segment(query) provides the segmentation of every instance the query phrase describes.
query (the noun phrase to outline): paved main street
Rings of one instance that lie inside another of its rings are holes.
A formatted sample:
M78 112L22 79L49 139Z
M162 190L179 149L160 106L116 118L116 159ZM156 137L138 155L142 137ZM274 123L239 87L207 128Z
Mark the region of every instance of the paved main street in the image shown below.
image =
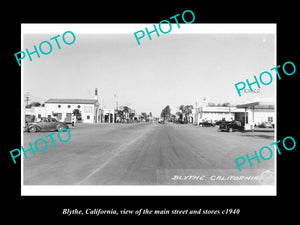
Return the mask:
M245 133L237 132L230 133L217 131L218 127L200 127L189 124L188 125L168 123L164 124L150 123L138 123L134 124L76 124L76 128L70 128L71 138L69 142L63 143L58 140L57 135L53 136L57 147L52 146L50 138L46 138L49 148L44 152L37 152L35 157L31 152L27 153L28 159L23 158L24 168L24 185L31 185L165 185L184 185L188 184L199 185L210 184L214 185L257 184L273 184L273 180L274 164L274 156L268 161L261 160L259 165L256 160L252 160L253 164L252 169L247 162L242 168L242 172L238 171L234 159L245 155L254 156L253 150L258 150L263 146L269 146L274 140L274 133L266 132ZM25 149L29 148L28 142L34 143L35 139L42 138L52 132L39 132L37 133L24 133L24 141L23 145ZM227 176L260 176L260 179L252 180L232 180ZM44 144L39 142L40 149L44 149Z

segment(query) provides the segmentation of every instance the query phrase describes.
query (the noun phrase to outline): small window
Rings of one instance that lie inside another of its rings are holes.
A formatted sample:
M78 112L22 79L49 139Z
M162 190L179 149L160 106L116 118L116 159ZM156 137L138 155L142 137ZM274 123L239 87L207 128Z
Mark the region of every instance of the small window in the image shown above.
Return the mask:
M77 108L80 108L82 106L78 105Z
M268 117L268 122L272 123L273 121L273 117Z
M61 108L61 105L58 105L58 108Z
M69 108L72 106L68 105L68 109Z
M91 116L87 115L87 119L90 119L90 117Z

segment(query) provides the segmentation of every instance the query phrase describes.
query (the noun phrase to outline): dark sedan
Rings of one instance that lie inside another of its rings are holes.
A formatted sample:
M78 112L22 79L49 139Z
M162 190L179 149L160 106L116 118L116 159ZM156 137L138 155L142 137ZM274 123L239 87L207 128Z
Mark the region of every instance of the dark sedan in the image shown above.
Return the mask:
M26 125L25 130L29 132L46 131L58 131L63 128L68 129L68 125L65 123L58 121L54 118L41 118L41 121L37 122L32 122L26 123Z
M242 126L240 121L235 121L235 120L233 121L226 121L221 123L219 127L219 130L224 131L230 132L238 130L239 131L243 131L244 129L244 127Z

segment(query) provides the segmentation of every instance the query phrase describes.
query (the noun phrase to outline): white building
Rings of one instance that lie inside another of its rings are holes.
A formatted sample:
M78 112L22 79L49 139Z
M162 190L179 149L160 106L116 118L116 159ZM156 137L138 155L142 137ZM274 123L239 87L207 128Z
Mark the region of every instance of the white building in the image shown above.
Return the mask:
M49 99L44 103L44 107L32 107L25 110L25 115L33 115L37 118L46 117L51 118L55 118L63 122L71 122L73 113L75 109L79 110L81 116L77 118L79 119L84 123L100 123L101 121L100 105L98 101L98 96L97 89L96 87L94 99L73 99L53 98Z
M223 119L227 121L234 120L240 121L245 126L245 130L250 130L256 126L260 125L262 123L268 122L274 125L275 121L275 112L274 101L270 99L264 99L256 99L250 100L242 104L236 106L224 107L211 107L205 106L197 108L193 113L194 115L194 123L197 124L204 121L210 121L214 122L219 120L223 120Z
M46 114L45 107L41 106L36 106L38 107L25 108L25 115L31 115L35 116L35 118L47 117L46 116Z
M50 99L46 101L45 102L45 117L54 117L58 119L60 121L66 122L71 121L74 109L78 109L80 111L81 115L81 119L83 123L96 123L100 122L99 105L99 103L97 99Z
M232 120L238 120L242 122L244 114L244 110L240 109L235 106L225 107L215 107L203 106L205 107L200 107L194 110L194 122L195 124L199 124L200 122L207 121L215 122L221 120L231 121Z
M250 101L249 101L239 105L237 105L237 108L243 109L246 119L245 128L246 130L250 130L256 126L261 124L262 123L268 122L272 124L275 124L275 110L274 101L270 99L255 99Z

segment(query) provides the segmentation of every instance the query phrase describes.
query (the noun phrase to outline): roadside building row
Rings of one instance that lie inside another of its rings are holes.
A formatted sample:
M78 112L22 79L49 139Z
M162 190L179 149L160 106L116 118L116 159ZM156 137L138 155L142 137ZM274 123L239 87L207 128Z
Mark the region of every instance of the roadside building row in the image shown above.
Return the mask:
M211 107L205 106L199 107L193 110L192 120L194 124L199 124L200 122L207 121L215 122L221 120L227 120L225 121L235 120L240 121L244 126L245 130L251 130L253 127L261 125L262 123L266 123L275 124L275 108L274 101L267 99L254 99L252 100L235 106L223 107Z
M141 115L137 115L134 110L130 109L125 110L121 107L118 107L118 110L114 108L101 108L98 99L98 93L96 88L94 99L64 99L52 98L45 101L44 106L27 108L25 110L25 115L31 115L37 118L46 117L51 118L55 118L59 121L71 123L73 114L76 115L77 122L88 123L109 123L122 122L130 120L134 120L141 121L142 119ZM193 109L191 114L187 116L189 123L199 124L200 122L207 121L215 122L217 121L224 120L228 121L235 120L239 121L244 125L245 130L249 130L256 126L267 122L273 124L275 123L275 108L274 101L269 99L255 99L234 106L220 107L211 107L204 105Z
M135 113L135 110L128 108L125 111L123 106L119 106L118 109L112 108L101 108L98 99L97 89L95 89L95 94L94 99L76 99L54 98L49 99L44 102L44 106L25 108L25 116L33 116L37 119L44 117L51 118L55 118L59 121L71 123L72 118L75 114L77 122L88 123L112 123L125 122L130 120L137 121L143 121L142 116ZM147 118L151 120L153 118Z

